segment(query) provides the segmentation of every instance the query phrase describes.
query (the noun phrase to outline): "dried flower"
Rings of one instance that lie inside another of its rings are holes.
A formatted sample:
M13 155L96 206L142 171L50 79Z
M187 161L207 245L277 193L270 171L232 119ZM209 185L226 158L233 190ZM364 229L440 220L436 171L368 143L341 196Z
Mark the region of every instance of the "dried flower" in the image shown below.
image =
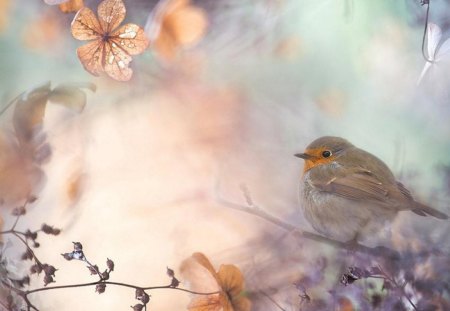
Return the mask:
M251 307L251 303L245 294L244 287L244 279L242 274L236 266L232 265L222 265L217 273L207 257L201 253L194 253L191 257L185 260L182 264L180 269L182 273L191 284L194 291L218 291L219 293L206 296L197 296L192 299L188 307L189 311L214 310L219 309L225 311L249 311ZM207 280L196 277L201 270L209 275Z
M100 294L104 293L106 288L106 284L104 283L100 283L96 285L95 291Z
M55 273L57 270L54 266L46 264L44 264L43 263L42 268L44 271L46 275L56 276L55 275Z
M69 261L75 258L73 256L73 251L72 253L65 253L61 254L65 259Z
M97 265L93 265L92 267L91 265L86 267L89 269L91 275L95 275L99 273L98 272L99 270Z
M126 9L122 0L103 0L98 7L98 19L95 15L93 11L84 6L75 16L71 26L72 34L75 39L91 41L77 49L77 54L84 68L93 75L97 76L103 71L112 78L119 81L129 81L133 72L129 65L132 60L131 55L136 55L142 53L147 47L149 43L142 28L135 24L130 23L119 27L126 15Z
M174 270L171 269L167 267L167 275L172 278L175 276Z
M107 266L110 271L114 271L114 262L110 259L108 257L107 262Z
M34 273L38 274L42 272L42 266L39 264L35 264L30 267L30 273L32 274L36 274Z
M24 206L19 206L21 207L17 207L13 209L12 214L14 216L20 216L26 214L26 210Z
M72 242L74 245L74 250L77 251L82 251L83 247L81 243L79 242Z
M44 278L44 286L46 286L50 283L54 282L53 277L50 275L46 274Z
M24 260L29 260L33 259L33 254L31 250L29 249L28 248L25 252L25 253L22 254L21 259Z
M109 274L108 270L105 270L104 272L100 274L101 279L104 280L108 280L109 278Z
M132 311L142 311L144 307L144 305L142 304L137 304L133 306L130 307L134 310Z

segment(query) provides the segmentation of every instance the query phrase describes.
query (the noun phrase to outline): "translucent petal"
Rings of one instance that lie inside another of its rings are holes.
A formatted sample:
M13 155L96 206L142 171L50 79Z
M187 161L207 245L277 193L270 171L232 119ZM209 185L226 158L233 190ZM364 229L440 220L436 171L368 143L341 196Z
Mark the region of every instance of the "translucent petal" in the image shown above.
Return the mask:
M440 40L441 40L442 34L440 27L435 24L431 23L429 23L427 29L427 45L428 57L433 60L435 59L436 51L437 46Z
M104 32L109 34L121 24L124 19L126 15L126 9L124 3L120 0L104 0L99 4L98 9L98 18L101 26Z
M126 24L115 31L111 36L111 41L115 43L121 48L131 55L136 55L141 53L149 46L149 41L146 36L143 29L137 25L133 24Z
M129 64L132 60L131 56L117 45L117 44L113 42L109 42L105 44L105 51L104 53L105 57L103 61L103 68L106 73L112 78L118 81L126 81L130 80L133 72L131 68L129 68Z
M96 76L98 76L103 69L102 67L104 51L105 44L100 40L96 40L82 46L77 49L77 54L82 64L87 71Z
M97 39L102 35L102 30L98 21L93 11L86 7L83 7L75 16L72 22L71 26L71 30L73 37L79 40L90 40Z

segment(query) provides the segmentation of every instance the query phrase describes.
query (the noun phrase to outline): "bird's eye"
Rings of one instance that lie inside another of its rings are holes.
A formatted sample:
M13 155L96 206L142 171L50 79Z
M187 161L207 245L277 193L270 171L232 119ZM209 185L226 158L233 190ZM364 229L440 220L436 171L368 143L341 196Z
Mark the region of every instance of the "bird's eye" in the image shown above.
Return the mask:
M325 150L327 151L323 151L322 154L323 157L326 158L330 157L332 155L331 151Z

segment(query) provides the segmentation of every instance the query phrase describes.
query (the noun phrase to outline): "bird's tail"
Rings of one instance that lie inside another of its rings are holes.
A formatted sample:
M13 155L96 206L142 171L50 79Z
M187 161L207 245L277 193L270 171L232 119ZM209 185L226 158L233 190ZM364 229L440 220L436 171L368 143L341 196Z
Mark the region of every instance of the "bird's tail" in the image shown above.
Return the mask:
M425 205L418 202L415 202L415 204L412 210L415 213L422 216L432 216L441 219L447 219L450 217L444 213L439 211L435 209Z

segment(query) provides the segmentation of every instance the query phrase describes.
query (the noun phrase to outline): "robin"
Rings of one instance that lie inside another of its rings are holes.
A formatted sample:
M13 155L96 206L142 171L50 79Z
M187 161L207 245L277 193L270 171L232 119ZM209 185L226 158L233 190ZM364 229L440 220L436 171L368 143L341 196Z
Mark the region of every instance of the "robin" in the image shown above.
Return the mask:
M300 198L305 217L317 232L328 237L345 242L363 239L380 230L386 222L393 220L399 211L408 210L422 216L431 216L441 219L448 219L447 215L435 209L415 201L410 192L403 184L397 181L388 166L374 155L356 147L343 138L326 136L315 140L308 145L304 153L294 155L305 160L300 193Z

